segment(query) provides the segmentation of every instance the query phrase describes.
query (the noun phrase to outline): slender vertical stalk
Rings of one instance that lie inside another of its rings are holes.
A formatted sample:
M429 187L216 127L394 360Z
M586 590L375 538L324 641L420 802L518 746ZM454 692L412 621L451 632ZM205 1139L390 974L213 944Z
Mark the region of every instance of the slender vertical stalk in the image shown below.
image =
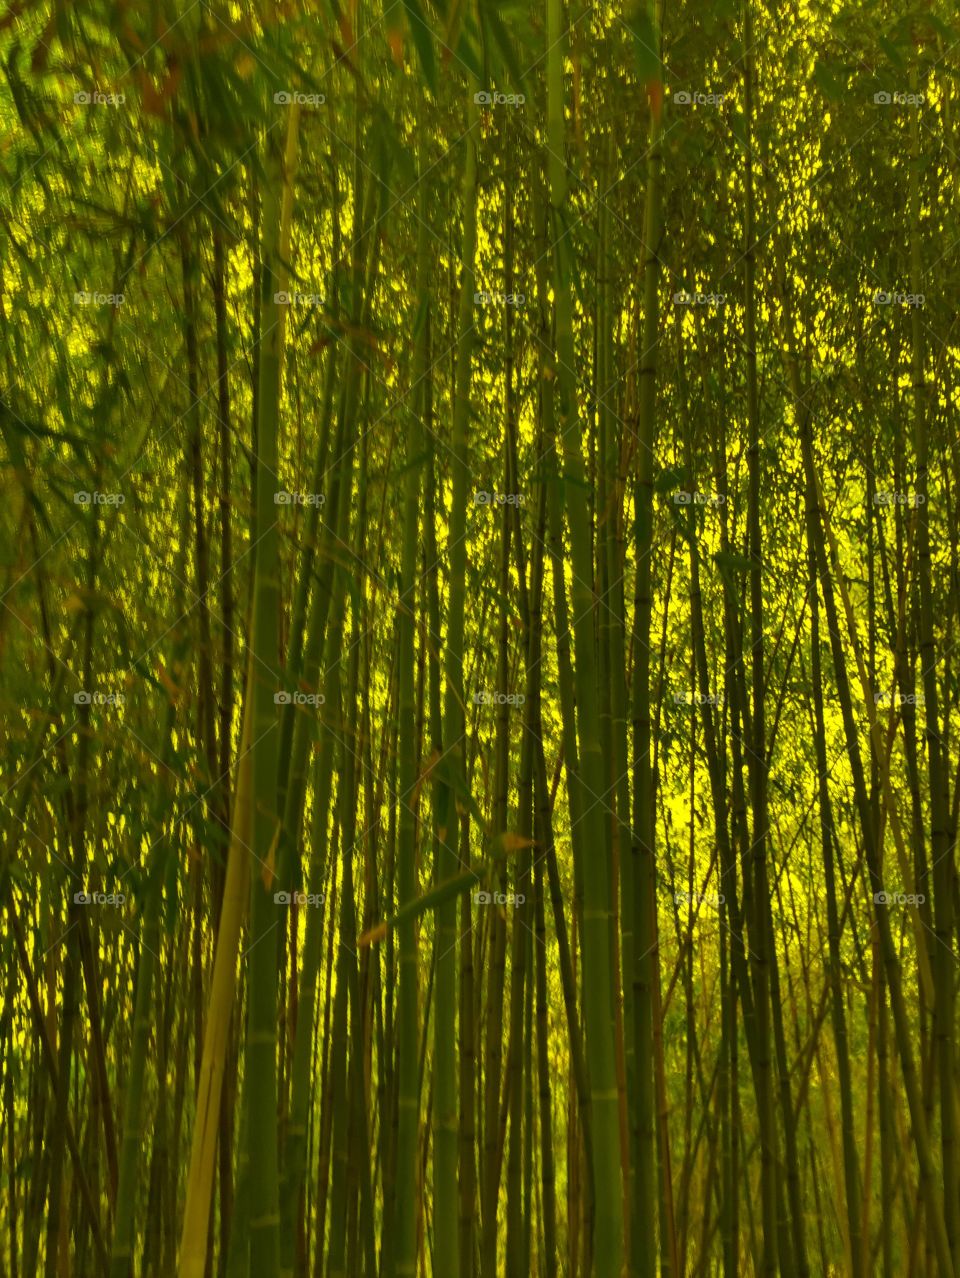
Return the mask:
M585 795L584 822L591 863L584 866L583 965L585 1037L591 1093L595 1211L595 1262L597 1278L620 1278L623 1262L623 1222L619 1111L613 1028L609 837L601 801L605 789L597 704L594 635L596 609L591 548L589 489L585 478L575 380L575 358L571 292L573 267L569 243L565 149L563 63L565 47L561 0L546 0L548 166L552 233L554 240L554 296L558 374L558 430L568 477L565 489L572 553L571 603L573 614L579 748Z
M252 827L250 750L252 732L251 701L252 673L248 677L237 779L234 789L234 809L224 891L205 1026L202 1061L198 1087L177 1272L179 1278L204 1278L216 1147L217 1122L236 986L236 971L240 934L246 911L250 869L248 851Z
M473 338L478 184L477 138L480 123L470 81L468 85L467 125L462 190L463 233L460 254L461 271L451 448L452 492L448 528L449 592L444 653L445 692L443 750L448 780L441 780L437 804L438 862L436 880L452 878L460 867L457 843L459 825L453 793L464 785L464 628L467 554L466 535L467 492L470 478L468 443ZM433 1182L435 1215L434 1267L437 1272L453 1275L457 1269L457 1083L456 1066L457 902L452 897L437 908L437 952L434 1034Z
M415 899L417 882L417 748L415 714L415 620L417 597L416 583L423 435L416 413L407 437L407 461L405 469L400 590L396 612L398 643L398 727L397 731L399 827L397 845L397 898L401 910ZM401 1278L412 1278L416 1271L418 1101L417 1064L418 1018L418 962L415 919L411 917L398 924L397 1088L399 1113L394 1177L396 1198L393 1255L384 1257L386 1272ZM429 304L426 226L422 220L418 234L417 267L417 307L413 328L416 337L415 390L423 393L427 354L427 319Z
M763 625L763 571L760 514L761 471L759 412L757 385L754 210L752 116L754 70L751 2L743 0L743 30L744 118L747 141L744 158L744 341L746 357L748 431L748 540L751 565L749 579L753 701L751 734L746 739L753 824L750 842L753 908L750 935L756 1034L758 1047L757 1102L761 1151L760 1175L763 1228L762 1273L772 1276L778 1272L777 1236L778 1154L772 1071L770 1020L770 971L772 938L768 929L767 834L767 755L765 721L765 685ZM794 1259L788 1254L778 1259L792 1273Z
M938 944L933 951L935 992L934 1031L938 1075L945 1228L955 1271L960 1269L960 1154L958 1148L956 1088L957 1080L954 1039L955 1007L955 913L956 891L955 850L948 831L949 805L944 758L948 757L940 720L931 561L928 422L928 389L926 380L923 332L919 306L911 307L911 360L913 439L916 458L915 501L919 650L925 708L925 729L928 757L931 850L934 892L934 929ZM922 292L923 276L920 219L920 176L924 162L920 145L919 106L910 108L910 148L908 193L911 293ZM917 68L911 67L910 92L917 96L919 87Z
M652 1278L656 1266L654 1250L656 1183L653 1057L654 1031L654 987L658 957L656 950L656 896L655 801L652 753L650 669L653 561L653 480L657 430L656 412L659 330L660 245L663 233L662 210L662 122L657 84L650 103L641 271L641 348L637 394L635 514L635 550L636 554L633 693L633 829L629 856L633 866L624 881L633 880L633 898L631 903L634 960L628 978L633 1011L635 1087L633 1216L634 1223L631 1267L637 1278ZM660 31L658 7L653 0L646 6L656 54L659 59ZM669 1273L668 1232L661 1219L659 1240L662 1272Z

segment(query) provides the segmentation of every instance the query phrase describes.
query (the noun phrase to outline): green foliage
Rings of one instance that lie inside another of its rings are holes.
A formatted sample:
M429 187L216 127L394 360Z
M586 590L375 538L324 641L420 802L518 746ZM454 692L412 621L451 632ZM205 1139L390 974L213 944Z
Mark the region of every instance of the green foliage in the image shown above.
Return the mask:
M0 621L2 725L0 1099L2 1273L150 1278L228 1278L517 1278L778 1274L960 1274L960 1165L956 1084L957 548L958 46L950 5L684 5L418 0L392 4L12 3L0 19Z

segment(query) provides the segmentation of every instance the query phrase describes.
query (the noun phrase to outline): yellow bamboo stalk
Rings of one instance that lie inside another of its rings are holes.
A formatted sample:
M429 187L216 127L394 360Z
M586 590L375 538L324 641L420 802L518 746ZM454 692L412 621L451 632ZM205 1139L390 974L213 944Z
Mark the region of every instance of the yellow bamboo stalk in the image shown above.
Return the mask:
M178 1278L204 1278L223 1077L233 1007L235 1002L239 943L249 895L249 847L252 833L251 772L252 693L252 663L248 663L247 685L226 879L214 961L214 968L206 1021L186 1194L186 1201L179 1256Z

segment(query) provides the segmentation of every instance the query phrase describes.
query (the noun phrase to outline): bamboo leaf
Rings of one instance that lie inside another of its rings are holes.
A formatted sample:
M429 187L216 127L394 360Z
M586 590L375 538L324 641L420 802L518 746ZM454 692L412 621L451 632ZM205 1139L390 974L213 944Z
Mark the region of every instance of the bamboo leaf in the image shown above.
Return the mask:
M643 85L660 84L662 78L658 37L646 3L642 0L638 0L628 12L625 18L625 24L632 34L636 70L639 79Z
M752 562L750 558L733 552L725 551L718 551L713 556L714 562L723 574L739 574L748 573L752 567Z
M422 71L427 84L434 94L437 90L437 80L436 61L433 43L433 34L418 0L403 0L411 35L417 50Z

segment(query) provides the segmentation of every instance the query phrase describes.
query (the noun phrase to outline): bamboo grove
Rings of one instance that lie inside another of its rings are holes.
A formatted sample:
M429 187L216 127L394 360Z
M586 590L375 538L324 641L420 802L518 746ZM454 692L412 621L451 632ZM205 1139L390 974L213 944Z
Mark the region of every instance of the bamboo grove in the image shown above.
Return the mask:
M0 23L1 442L0 1276L9 1278L668 1278L696 1275L960 1276L960 1062L956 1032L960 468L958 464L960 31L947 0L627 1L369 0L7 1Z

